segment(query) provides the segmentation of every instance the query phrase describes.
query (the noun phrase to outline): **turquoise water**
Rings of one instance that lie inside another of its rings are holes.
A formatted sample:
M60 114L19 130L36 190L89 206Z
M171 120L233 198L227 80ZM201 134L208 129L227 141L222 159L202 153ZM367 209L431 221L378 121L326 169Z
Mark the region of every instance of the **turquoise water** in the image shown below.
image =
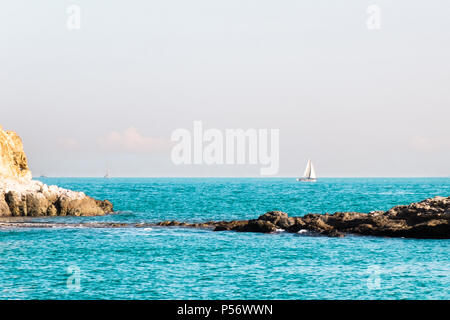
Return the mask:
M112 229L66 228L0 229L0 298L7 299L450 299L450 240L432 240L398 239L351 236L340 238L314 237L288 233L266 234L223 232L178 228L138 228ZM44 178L43 182L82 191L94 197L111 199L118 214L101 217L71 217L39 218L38 221L76 222L85 221L150 222L173 219L184 221L224 220L254 218L269 210L282 210L293 216L299 216L311 212L360 211L385 210L395 205L413 202L437 195L450 196L450 178L380 179L322 179L316 183L299 183L292 179L199 179L178 178L138 179Z

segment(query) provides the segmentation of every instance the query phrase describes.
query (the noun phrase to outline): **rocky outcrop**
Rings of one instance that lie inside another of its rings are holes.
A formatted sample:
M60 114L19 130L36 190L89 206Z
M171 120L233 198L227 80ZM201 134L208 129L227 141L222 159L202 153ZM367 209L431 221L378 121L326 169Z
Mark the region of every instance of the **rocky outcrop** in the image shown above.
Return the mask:
M211 228L216 231L258 232L269 233L282 230L293 233L309 233L335 237L343 237L348 233L362 235L394 237L450 239L450 197L436 197L412 204L397 206L385 212L378 211L369 213L347 212L339 212L332 214L308 214L302 217L289 217L286 213L278 211L268 212L253 220L244 220L208 222L199 224L191 224L172 221L161 222L155 225L166 226L179 226L203 228Z
M286 213L278 211L268 212L253 220L215 221L211 221L199 223L190 223L174 221L164 221L156 223L116 223L112 222L68 223L55 223L4 221L0 221L0 228L33 228L77 228L81 227L98 228L144 228L157 226L162 227L176 227L205 228L217 231L255 232L270 233L281 231L311 235L321 235L333 237L343 237L348 233L363 235L393 237L450 239L450 213L449 209L450 197L436 197L406 206L397 206L385 212L360 213L354 212L339 212L332 214L311 214L301 217L289 217Z
M79 216L87 216L102 215L113 212L113 205L107 200L102 201L94 199L86 195L82 192L77 192L53 186L48 186L39 181L29 180L0 179L0 216L12 216L16 217L23 216L64 216L68 215Z
M73 215L77 216L86 215L103 215L107 213L113 212L113 206L108 200L100 201L87 196L83 193L64 189L56 186L48 186L38 181L32 180L32 176L28 167L27 158L24 152L22 142L20 138L15 132L9 131L4 131L0 126L0 216L58 216Z
M16 133L12 131L4 131L0 125L0 177L9 178L18 178L31 179L31 173L28 167L27 158L24 152L23 147L22 141Z

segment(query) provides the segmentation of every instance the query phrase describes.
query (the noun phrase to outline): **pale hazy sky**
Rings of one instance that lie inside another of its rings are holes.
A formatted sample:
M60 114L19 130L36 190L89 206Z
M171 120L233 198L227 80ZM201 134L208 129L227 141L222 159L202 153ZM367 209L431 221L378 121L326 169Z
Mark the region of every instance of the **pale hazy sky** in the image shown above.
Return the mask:
M192 129L193 120L201 120L206 128L280 128L280 176L301 176L307 158L313 158L319 176L450 176L450 4L449 0L299 1L236 0L94 1L15 0L2 3L0 13L0 123L4 128L17 131L23 140L34 175L77 176L102 176L108 160L112 176L258 176L260 166L174 166L170 159L170 148L164 146L176 128ZM73 3L81 7L81 30L66 29L67 7ZM373 3L381 8L381 30L368 30L366 9Z

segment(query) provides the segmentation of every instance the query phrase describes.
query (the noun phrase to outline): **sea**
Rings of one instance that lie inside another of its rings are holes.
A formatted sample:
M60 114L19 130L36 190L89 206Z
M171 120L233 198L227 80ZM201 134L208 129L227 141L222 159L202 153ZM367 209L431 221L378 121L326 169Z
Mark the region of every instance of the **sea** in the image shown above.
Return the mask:
M386 210L396 205L410 204L433 196L450 196L450 178L323 178L314 183L301 183L291 178L40 178L44 183L80 191L99 199L109 199L114 205L116 213L99 217L52 217L34 218L30 221L58 222L47 228L0 228L0 299L359 299L450 299L450 240L389 238L349 235L343 238L336 238L279 232L272 234L244 233L173 227L123 228L103 228L75 227L78 222L122 222L131 223L173 220L192 222L216 220L253 219L268 211L281 210L292 216L302 216L308 213L331 213L339 211L369 212L376 210Z

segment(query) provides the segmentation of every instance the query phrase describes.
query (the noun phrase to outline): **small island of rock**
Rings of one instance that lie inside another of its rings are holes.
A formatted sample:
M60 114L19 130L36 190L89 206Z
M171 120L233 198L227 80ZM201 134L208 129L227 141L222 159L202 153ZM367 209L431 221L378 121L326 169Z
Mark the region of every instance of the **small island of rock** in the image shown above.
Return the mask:
M441 197L437 196L417 203L396 206L386 211L375 211L370 213L350 212L337 212L333 214L310 214L300 217L289 217L287 213L279 211L272 211L261 215L258 219L226 221L212 221L201 223L189 223L174 221L163 221L155 224L161 226L176 226L200 228L210 228L216 231L229 231L270 233L278 231L284 231L292 233L303 233L318 234L333 237L343 237L347 234L353 234L371 236L415 238L450 239L450 197Z

